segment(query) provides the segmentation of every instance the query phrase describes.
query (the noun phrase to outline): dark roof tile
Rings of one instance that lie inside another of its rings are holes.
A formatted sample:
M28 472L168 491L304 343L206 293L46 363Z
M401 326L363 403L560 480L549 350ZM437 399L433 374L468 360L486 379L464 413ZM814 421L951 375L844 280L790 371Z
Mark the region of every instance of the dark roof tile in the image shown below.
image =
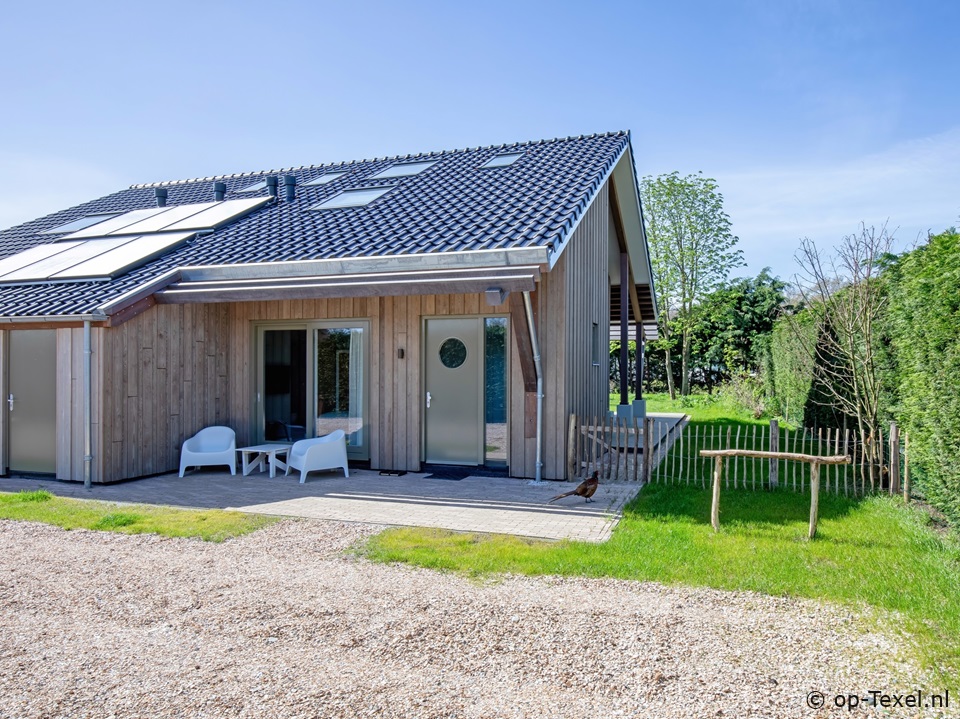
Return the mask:
M296 198L290 203L280 199L211 234L199 236L163 256L111 281L0 286L0 317L92 314L98 307L158 275L180 266L243 263L541 246L555 247L582 212L630 140L625 132L578 137L245 173L138 185L0 232L0 259L56 238L41 232L93 213L126 211L155 206L155 187L168 188L167 206L213 200L213 181L226 182L228 199L267 196L267 188L242 194L237 191L271 175L293 174L297 179ZM308 209L348 188L392 184L393 189L367 206L313 211ZM375 180L370 177L399 160L438 159L437 164L414 176ZM502 168L481 168L488 159L507 150L525 152L517 162ZM323 174L345 170L346 174L327 184L310 186L303 184Z

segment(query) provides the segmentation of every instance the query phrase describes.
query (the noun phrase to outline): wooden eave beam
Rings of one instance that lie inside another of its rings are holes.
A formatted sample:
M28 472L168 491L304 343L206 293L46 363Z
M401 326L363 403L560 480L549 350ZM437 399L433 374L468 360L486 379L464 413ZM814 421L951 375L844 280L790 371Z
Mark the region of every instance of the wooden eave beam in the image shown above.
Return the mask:
M620 252L629 254L626 244L624 226L621 213L619 199L615 184L612 180L609 182L610 188L610 194L611 210L617 235ZM630 300L635 320L639 320L643 317L640 307L639 298L636 289L636 285L631 266L629 273L629 292Z

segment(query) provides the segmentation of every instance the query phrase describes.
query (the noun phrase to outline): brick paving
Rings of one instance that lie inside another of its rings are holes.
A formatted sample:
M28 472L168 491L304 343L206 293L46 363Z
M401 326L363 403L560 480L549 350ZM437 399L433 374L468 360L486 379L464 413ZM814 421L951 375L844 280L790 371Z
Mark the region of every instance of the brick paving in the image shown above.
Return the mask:
M431 478L425 473L409 473L401 477L383 476L376 471L351 468L351 476L345 479L340 471L311 473L305 485L299 484L299 472L270 479L267 472L233 476L225 471L191 471L182 479L174 473L85 489L82 484L48 479L0 478L0 493L43 488L61 496L129 503L143 503L195 508L219 508L282 516L403 526L422 526L474 532L499 533L556 540L567 539L591 542L605 542L620 519L622 508L641 489L638 483L602 483L591 504L572 496L547 505L549 498L575 488L576 482L545 482L535 486L529 480L471 475L459 481ZM668 428L677 424L684 415L659 415L657 444L661 444Z
M352 469L348 479L338 472L312 474L302 486L296 474L269 479L267 472L233 477L226 472L190 471L181 480L176 473L108 485L95 485L88 491L79 483L23 478L0 478L0 491L11 492L43 488L60 496L120 502L144 503L196 508L222 508L273 515L393 525L434 527L463 531L502 533L549 539L572 539L599 543L608 539L624 504L640 490L637 483L601 484L591 504L573 496L548 505L549 498L576 487L575 482L545 482L538 486L521 479L470 476L458 481L428 478L426 474L410 473L401 477L389 477L370 470Z

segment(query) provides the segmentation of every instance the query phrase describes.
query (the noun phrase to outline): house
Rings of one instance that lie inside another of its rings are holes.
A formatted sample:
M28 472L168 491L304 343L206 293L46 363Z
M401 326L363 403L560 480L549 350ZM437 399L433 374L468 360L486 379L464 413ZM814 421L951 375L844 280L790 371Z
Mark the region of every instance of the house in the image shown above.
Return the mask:
M514 477L564 478L568 415L605 415L608 401L608 335L612 310L637 338L655 333L656 308L629 133L619 132L559 139L139 185L0 232L0 370L6 402L0 415L0 464L5 472L51 474L63 480L109 482L175 470L182 441L206 425L224 424L235 428L239 445L296 440L341 428L348 433L350 458L376 469L417 470L425 463L502 466Z

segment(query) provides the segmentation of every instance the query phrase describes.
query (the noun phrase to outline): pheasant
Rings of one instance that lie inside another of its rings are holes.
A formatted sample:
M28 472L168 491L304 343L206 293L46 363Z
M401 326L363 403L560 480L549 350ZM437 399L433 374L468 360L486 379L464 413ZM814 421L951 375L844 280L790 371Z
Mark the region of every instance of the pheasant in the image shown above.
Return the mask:
M548 501L548 504L556 500L573 495L584 497L587 503L595 501L591 499L599 486L598 471L594 471L591 477L583 481L572 491L557 495Z

